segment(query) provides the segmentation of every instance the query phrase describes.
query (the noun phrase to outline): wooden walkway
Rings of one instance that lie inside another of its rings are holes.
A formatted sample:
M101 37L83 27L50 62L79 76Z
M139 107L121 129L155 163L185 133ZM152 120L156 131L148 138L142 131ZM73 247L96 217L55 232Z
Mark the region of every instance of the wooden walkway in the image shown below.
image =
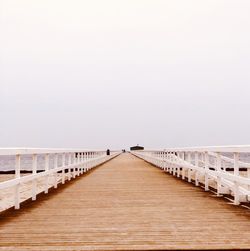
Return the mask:
M210 193L167 174L145 162L129 154L123 154L117 158L99 167L88 174L72 181L47 195L41 195L36 202L26 202L19 211L10 210L0 215L0 250L106 250L183 249L217 249L250 248L250 210L229 204L222 198L217 198Z

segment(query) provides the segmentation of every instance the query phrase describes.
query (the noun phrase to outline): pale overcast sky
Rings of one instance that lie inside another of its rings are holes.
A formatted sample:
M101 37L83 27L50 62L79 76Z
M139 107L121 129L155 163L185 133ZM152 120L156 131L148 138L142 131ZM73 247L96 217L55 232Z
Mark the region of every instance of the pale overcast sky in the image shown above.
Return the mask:
M249 115L250 101L250 0L244 0L66 0L0 0L0 147L54 147L115 148L127 147L138 143L150 148L185 146L239 144L250 144L250 119Z

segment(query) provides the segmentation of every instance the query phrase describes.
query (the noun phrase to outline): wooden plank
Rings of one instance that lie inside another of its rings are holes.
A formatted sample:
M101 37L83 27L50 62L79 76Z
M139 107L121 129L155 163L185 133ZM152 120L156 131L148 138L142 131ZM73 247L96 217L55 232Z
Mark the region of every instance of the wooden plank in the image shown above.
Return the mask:
M18 211L10 210L0 216L0 249L5 250L114 250L191 249L237 249L250 247L250 210L226 203L224 199L215 197L209 192L205 192L201 189L165 173L149 164L129 154L124 154L72 182L60 187L47 195L38 196L37 201L27 203Z

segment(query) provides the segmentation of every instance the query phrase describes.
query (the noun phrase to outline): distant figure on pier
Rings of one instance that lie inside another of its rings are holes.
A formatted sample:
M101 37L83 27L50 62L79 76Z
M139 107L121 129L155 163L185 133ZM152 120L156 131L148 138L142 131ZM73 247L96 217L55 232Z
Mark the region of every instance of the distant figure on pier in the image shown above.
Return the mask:
M110 154L110 150L108 148L106 152L109 157Z

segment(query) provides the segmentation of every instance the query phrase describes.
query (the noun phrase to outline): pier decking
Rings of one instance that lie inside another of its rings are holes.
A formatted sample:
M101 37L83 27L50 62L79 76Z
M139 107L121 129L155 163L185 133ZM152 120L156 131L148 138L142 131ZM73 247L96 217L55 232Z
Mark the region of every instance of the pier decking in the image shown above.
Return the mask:
M233 205L214 195L168 174L138 158L129 154L123 154L75 180L70 181L47 195L40 195L35 202L27 201L18 211L12 210L0 214L0 250L100 250L185 249L219 249L250 248L250 213L249 209Z

